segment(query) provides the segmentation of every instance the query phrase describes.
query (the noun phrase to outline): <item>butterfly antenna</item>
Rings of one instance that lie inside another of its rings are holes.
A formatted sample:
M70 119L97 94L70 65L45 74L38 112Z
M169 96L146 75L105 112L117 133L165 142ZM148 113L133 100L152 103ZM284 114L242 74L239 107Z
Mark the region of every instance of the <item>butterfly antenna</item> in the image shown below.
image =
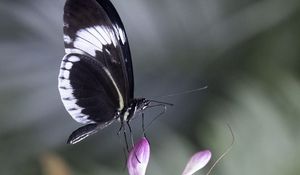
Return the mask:
M219 158L215 161L209 170L206 174L207 175L209 175L216 165L232 150L233 145L235 142L235 137L232 129L228 123L227 126L229 129L232 137L232 141L231 143L225 151L226 152L223 152Z
M151 99L147 101L151 102L158 103L147 107L147 108L151 107L150 108L152 107L165 105L163 106L174 106L174 104L166 102L159 101L155 100L151 100Z
M180 95L193 93L204 90L208 88L208 86L204 86L204 87L199 88L185 91L174 93L166 95L161 96L157 96L156 98L160 98L171 97Z

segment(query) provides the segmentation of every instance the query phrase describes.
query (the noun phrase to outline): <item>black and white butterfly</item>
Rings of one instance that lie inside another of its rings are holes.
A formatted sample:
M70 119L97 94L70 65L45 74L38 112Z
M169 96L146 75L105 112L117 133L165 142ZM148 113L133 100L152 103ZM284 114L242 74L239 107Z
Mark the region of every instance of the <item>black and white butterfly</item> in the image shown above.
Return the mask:
M79 128L72 133L68 139L68 143L74 144L95 133L99 130L109 125L116 120L121 121L121 128L125 122L129 122L133 117L136 112L146 109L152 101L144 98L134 98L134 82L132 64L130 50L124 26L115 8L109 0L67 0L64 9L64 39L66 55L62 58L58 80L58 87L62 101L66 109L73 119L80 123L85 124L85 126Z

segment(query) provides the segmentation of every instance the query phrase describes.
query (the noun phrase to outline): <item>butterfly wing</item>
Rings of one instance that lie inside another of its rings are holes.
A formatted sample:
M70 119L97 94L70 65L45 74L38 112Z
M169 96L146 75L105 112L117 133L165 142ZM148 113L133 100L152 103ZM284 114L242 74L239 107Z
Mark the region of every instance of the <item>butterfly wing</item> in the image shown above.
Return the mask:
M125 29L125 28L121 20L121 19L113 5L109 0L97 0L97 1L104 9L108 15L113 24L115 24L116 28L120 34L121 38L120 37L121 41L120 43L126 66L127 73L128 77L129 87L129 95L130 99L132 99L134 95L134 83L133 72L131 56L129 44L127 35Z
M78 122L86 124L96 123L103 126L115 119L117 113L125 107L133 97L133 78L131 58L125 30L120 18L112 4L107 0L67 0L64 10L64 38L66 55L64 57L61 64L59 78L59 90L64 106L72 117ZM91 134L93 129L100 127L89 127L95 125L86 125L87 129L80 129L74 135L74 139L81 137L79 133L88 130Z
M68 144L75 144L86 138L91 135L96 133L97 131L102 129L109 125L112 121L101 124L96 124L94 123L85 125L85 126L79 128L72 133L69 137L67 141Z

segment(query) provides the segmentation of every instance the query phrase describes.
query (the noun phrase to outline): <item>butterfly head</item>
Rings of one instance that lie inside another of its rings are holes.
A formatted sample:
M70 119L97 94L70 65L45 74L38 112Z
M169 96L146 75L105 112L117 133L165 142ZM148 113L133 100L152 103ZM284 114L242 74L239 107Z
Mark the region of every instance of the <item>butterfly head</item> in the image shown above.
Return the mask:
M144 98L139 98L134 100L135 102L134 101L136 108L136 110L139 111L145 110L150 104L150 101Z
M150 103L150 101L145 99L146 98L136 98L138 99L133 99L128 106L129 107L124 108L122 112L119 114L121 114L119 119L124 121L128 121L132 119L134 117L135 113L146 109Z

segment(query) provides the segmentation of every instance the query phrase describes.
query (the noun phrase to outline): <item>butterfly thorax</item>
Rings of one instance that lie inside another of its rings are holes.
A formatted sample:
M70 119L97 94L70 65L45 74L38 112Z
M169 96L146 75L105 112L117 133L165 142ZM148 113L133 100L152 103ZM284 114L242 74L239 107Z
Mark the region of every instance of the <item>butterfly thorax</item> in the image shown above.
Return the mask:
M144 98L138 98L131 100L128 106L125 106L121 112L120 112L118 120L122 122L125 121L129 121L133 118L135 113L142 110L146 109L150 102Z

